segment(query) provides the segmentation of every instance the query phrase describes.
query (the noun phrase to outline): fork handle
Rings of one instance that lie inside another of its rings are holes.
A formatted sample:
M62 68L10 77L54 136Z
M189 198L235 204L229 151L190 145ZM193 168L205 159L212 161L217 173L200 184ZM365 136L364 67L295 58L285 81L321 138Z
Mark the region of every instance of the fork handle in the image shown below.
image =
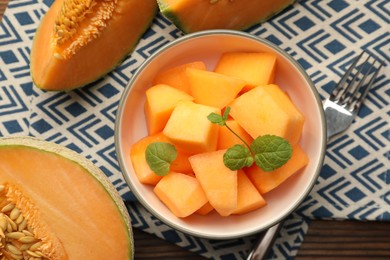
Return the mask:
M276 238L277 234L278 234L280 229L283 224L284 223L280 222L279 223L267 229L267 230L264 235L260 238L258 240L251 251L248 255L246 259L247 260L251 260L264 259L266 255L270 249L272 244Z

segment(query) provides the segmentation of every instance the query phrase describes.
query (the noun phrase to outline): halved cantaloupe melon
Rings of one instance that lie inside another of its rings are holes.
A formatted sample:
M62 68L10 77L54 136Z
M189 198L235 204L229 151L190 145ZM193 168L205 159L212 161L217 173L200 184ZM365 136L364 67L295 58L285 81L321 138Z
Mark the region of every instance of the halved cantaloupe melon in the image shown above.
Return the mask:
M160 84L164 84L169 85L190 94L190 88L186 72L187 67L188 68L193 68L202 70L206 70L206 66L204 62L200 61L193 61L195 62L191 62L176 66L165 70L158 72L153 80L153 84L155 85Z
M286 7L294 2L294 0L209 0L157 0L162 13L175 24L178 28L187 33L209 29L232 29L243 30L255 24L263 21L276 14Z
M155 0L141 0L93 1L83 0L79 1L73 0L56 0L47 12L35 34L31 52L31 75L36 86L46 90L68 90L83 86L96 80L110 71L120 63L135 47L139 39L149 26L158 8Z
M8 251L16 253L15 248L25 254L29 255L25 245L31 246L36 242L42 242L35 245L33 252L39 252L49 259L133 259L133 242L129 215L121 198L104 174L90 162L75 152L56 144L25 137L27 138L0 138L0 182L2 183L0 195L3 213L0 213L0 228L12 238L19 236L12 244L9 240L5 240ZM3 229L2 218L5 218L10 227ZM6 207L14 207L19 210L12 210L8 213Z

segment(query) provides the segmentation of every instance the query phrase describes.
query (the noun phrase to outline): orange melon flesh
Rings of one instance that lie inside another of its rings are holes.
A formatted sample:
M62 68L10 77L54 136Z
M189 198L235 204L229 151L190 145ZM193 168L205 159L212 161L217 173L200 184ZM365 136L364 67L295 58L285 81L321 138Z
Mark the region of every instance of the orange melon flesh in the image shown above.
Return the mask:
M219 129L218 139L217 150L227 149L235 145L236 144L245 144L235 135L225 126L220 126ZM248 144L252 143L253 139L236 121L232 119L228 119L225 124L230 128Z
M207 203L207 199L205 194L202 188L197 179L191 176L184 174L180 173L170 172L161 179L153 189L158 198L172 211L172 213L178 217L184 218L190 215Z
M195 98L182 91L165 84L159 84L153 86L146 91L146 101L144 107L146 121L149 135L152 135L162 131L164 128L173 110L177 103L181 100L187 100L191 101Z
M125 57L129 53L134 49L139 39L149 26L158 8L155 0L118 0L115 5L113 17L107 21L101 23L109 26L102 30L98 38L91 36L92 41L89 42L84 46L77 50L75 54L68 58L61 58L64 50L72 44L73 40L67 42L59 45L55 44L54 26L56 18L60 11L64 2L69 0L56 0L45 15L35 35L31 52L31 72L32 78L37 87L47 90L68 90L83 86L96 80L110 71L120 63ZM88 19L82 21L75 36L71 37L75 39L92 20ZM86 17L93 16L96 9L101 7L103 3L97 3Z
M254 138L268 134L276 135L284 138L293 146L297 144L301 135L304 122L304 118L300 111L295 106L287 95L276 85L270 84L272 85L259 86L243 94L237 98L229 105L231 108L230 114L238 123L241 126Z
M154 135L144 137L131 146L130 156L135 173L139 181L144 184L155 185L159 182L162 177L154 173L150 168L145 158L145 152L148 145L154 142L162 142L171 143L169 139L161 132ZM188 173L192 172L192 169L188 159L188 155L185 154L178 150L177 158L171 163L170 168L173 171L184 173Z
M245 85L245 81L241 79L224 75L218 73L190 68L187 69L187 74L190 85L190 93L194 98L196 103L214 107L221 109L231 102L237 95Z
M177 66L161 71L157 74L153 80L153 85L160 84L164 84L169 85L185 92L191 95L190 88L186 72L187 67L188 68L193 68L202 70L206 70L206 66L204 62L200 61L197 61L193 62L187 63Z
M219 60L214 70L215 72L230 76L237 77L242 79L246 82L246 86L243 90L244 92L249 90L257 86L261 85L265 85L273 83L274 77L275 68L276 60L276 55L272 53L257 53L235 52L228 53L224 53Z
M205 205L198 209L195 213L200 214L198 215L203 215L203 216L207 215L212 211L213 211L214 208L213 207L208 201Z
M293 0L274 0L270 1L248 0L243 1L231 0L205 1L195 0L158 0L160 11L175 24L178 28L187 33L203 30L212 29L232 29L243 30L255 24L263 21L275 14L294 2Z
M40 213L42 219L61 242L69 259L129 259L133 258L130 220L124 205L119 195L115 193L115 189L99 169L76 153L57 145L29 138L2 138L0 142L0 180L18 186L29 199L33 202Z
M237 170L237 183L238 188L237 193L237 206L233 213L234 214L244 214L253 211L262 207L266 205L266 202L254 185L252 184L251 180L247 177L245 172L242 170Z
M164 135L180 150L187 154L193 154L211 151L215 151L218 137L218 125L211 123L206 117L211 113L215 113L220 114L220 110L216 108L199 104L189 101L180 101L174 109L163 131Z
M292 156L288 162L279 168L273 171L269 172L265 172L255 165L245 170L246 174L262 195L272 190L278 186L294 174L298 172L308 164L309 158L300 146L301 145L297 145L293 147Z
M220 150L212 152L198 154L188 157L194 171L195 175L205 192L209 202L218 213L222 216L228 216L233 213L237 206L237 171L233 171L226 167L223 162L223 155L227 150Z

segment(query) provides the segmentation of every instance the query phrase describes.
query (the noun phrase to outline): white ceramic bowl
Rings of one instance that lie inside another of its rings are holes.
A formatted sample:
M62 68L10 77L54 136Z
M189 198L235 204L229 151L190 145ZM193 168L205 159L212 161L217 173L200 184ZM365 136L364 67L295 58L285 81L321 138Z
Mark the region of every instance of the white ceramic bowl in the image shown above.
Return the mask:
M301 203L311 190L321 169L325 152L326 141L325 121L321 102L318 94L313 84L301 66L282 50L267 41L243 32L224 30L210 30L184 36L166 45L154 54L143 63L131 79L122 96L117 113L115 138L118 161L124 176L131 190L140 202L154 215L162 221L175 229L194 236L216 239L227 239L245 236L261 231L279 222L290 214ZM199 216L195 214L186 218L177 218L168 209L154 194L151 186L141 184L135 175L129 155L132 144L147 135L144 113L145 90L152 85L151 81L156 73L164 69L185 63L200 60L205 62L208 69L212 69L222 53L231 51L262 52L272 52L277 54L277 65L275 82L282 88L286 90L295 104L305 116L305 122L300 143L310 158L310 162L302 172L293 176L274 190L265 195L267 206L247 214L222 217L215 213L205 216Z

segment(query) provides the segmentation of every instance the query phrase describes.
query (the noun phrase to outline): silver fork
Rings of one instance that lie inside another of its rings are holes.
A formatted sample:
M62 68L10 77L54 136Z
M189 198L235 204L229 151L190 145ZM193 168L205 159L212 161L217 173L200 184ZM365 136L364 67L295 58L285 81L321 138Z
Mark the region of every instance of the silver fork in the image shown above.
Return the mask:
M363 63L361 63L361 59L365 54L364 50L353 62L333 90L328 98L323 102L323 108L325 113L327 133L327 140L328 140L335 135L344 131L351 125L376 78L383 64L382 62L378 61L369 55L367 57ZM264 259L275 239L283 223L283 221L269 228L260 238L246 258L247 260Z

